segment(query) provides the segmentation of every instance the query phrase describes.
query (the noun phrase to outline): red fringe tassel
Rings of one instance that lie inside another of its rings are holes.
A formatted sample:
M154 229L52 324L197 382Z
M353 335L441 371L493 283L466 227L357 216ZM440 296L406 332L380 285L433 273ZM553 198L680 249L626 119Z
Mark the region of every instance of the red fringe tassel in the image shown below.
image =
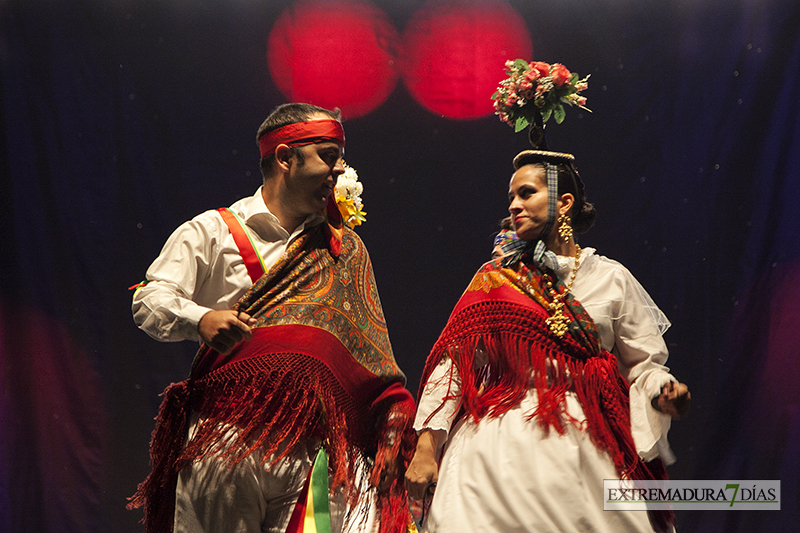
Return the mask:
M538 407L528 416L548 432L551 428L563 435L569 423L587 432L596 447L610 456L621 479L665 479L666 473L660 462L648 465L638 456L631 433L629 398L629 385L620 375L616 358L608 352L593 353L568 334L561 339L552 335L543 321L547 316L519 305L499 300L485 300L454 313L429 356L421 383L423 387L435 366L446 356L453 360L461 378L460 395L453 397L460 401L464 416L470 416L476 422L485 417L498 417L519 405L531 389L537 391ZM575 419L566 412L566 392L575 392L586 417L585 424ZM671 512L650 512L651 519L659 531L672 522ZM478 350L485 352L489 362L486 366L476 365L475 355Z
M272 464L291 454L295 447L313 436L320 437L328 453L331 492L342 489L351 506L359 500L356 465L377 449L377 458L383 458L387 449L392 457L400 454L407 463L411 446L409 438L414 409L413 399L403 387L407 401L402 401L402 393L383 396L373 404L373 410L360 407L342 388L324 364L312 358L294 354L280 354L276 356L249 359L224 366L199 379L171 385L165 392L151 443L152 472L130 500L129 508L144 506L146 533L171 532L173 527L175 491L178 471L200 458L214 456L227 459L232 466L257 450L263 454L263 462ZM382 518L390 517L385 528L382 520L381 533L394 533L406 530L394 526L394 510L401 508L401 484L379 497ZM191 441L183 447L192 412L199 412L200 418ZM372 420L387 420L386 424L376 428ZM237 428L232 439L228 429L232 427ZM394 416L380 416L390 410ZM394 434L397 438L386 440L389 434Z

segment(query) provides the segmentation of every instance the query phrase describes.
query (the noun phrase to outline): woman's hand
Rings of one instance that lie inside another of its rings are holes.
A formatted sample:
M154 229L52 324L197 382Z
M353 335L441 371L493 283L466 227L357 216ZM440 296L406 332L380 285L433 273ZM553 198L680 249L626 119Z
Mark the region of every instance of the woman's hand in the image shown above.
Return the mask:
M438 480L438 464L436 460L436 436L432 429L425 429L419 436L417 445L413 459L406 470L405 479L405 485L409 496L414 499L421 500L425 495L426 490L431 484L435 484Z
M377 485L378 490L383 492L389 489L392 483L398 476L400 468L398 463L400 459L399 454L393 454L391 450L389 448L383 452L383 465Z
M683 417L688 412L692 398L686 385L678 382L670 382L662 387L662 392L658 397L654 398L653 405L658 411L668 415L673 419L677 420Z

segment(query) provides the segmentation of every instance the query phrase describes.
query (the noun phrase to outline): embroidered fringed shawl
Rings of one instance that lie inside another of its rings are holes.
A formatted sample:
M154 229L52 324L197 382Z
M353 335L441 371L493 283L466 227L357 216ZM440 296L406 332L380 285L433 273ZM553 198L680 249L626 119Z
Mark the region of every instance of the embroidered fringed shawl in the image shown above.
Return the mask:
M545 285L550 281L560 294L567 289L550 270L544 271L520 261L505 267L497 260L485 264L476 274L457 304L428 358L421 382L420 395L432 371L443 358L449 357L460 377L460 393L455 397L460 403L460 416L470 417L476 422L485 417L498 417L519 404L532 388L537 393L538 405L527 417L546 431L553 430L563 435L570 424L587 432L595 446L611 458L621 479L664 479L666 473L660 461L646 463L640 459L634 445L631 431L628 383L621 377L615 356L600 348L596 328L591 318L571 294L566 294L564 313L570 320L568 333L561 338L554 335L545 323L549 315L546 309L552 298ZM585 415L585 421L576 420L567 413L566 396L568 392L575 393ZM669 512L651 513L651 521L657 530L665 530L672 519Z
M367 251L357 234L344 227L340 249L331 254L330 231L324 224L307 231L290 244L282 258L233 307L257 319L251 340L238 344L228 356L202 346L195 359L189 379L166 388L151 443L152 473L140 486L129 507L144 506L146 532L172 531L177 472L199 458L217 455L234 464L260 448L266 461L277 462L311 437L320 438L329 456L330 490L343 489L349 503L355 505L367 480L356 480L357 464L373 464L369 480L377 485L386 456L401 456L406 465L412 453L414 401L404 386L405 377L395 362ZM379 493L378 502L382 532L404 531L408 516L401 474L388 491ZM184 446L191 412L201 415L194 437ZM225 440L231 426L236 428L235 441Z

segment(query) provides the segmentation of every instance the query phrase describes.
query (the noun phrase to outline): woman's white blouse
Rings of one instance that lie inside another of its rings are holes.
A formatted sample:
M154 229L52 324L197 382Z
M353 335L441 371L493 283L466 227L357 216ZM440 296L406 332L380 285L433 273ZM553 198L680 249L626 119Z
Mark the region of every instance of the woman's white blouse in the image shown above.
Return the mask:
M675 381L665 364L669 355L662 335L670 325L669 321L630 272L618 262L596 254L594 248L584 248L581 253L580 264L571 292L587 311L597 326L602 348L616 354L622 375L631 385L630 396L632 431L637 450L643 459L650 460L660 456L666 464L674 463L674 456L669 448L667 437L671 418L655 410L650 403L668 381ZM443 444L458 406L457 400L451 399L442 409L430 416L441 405L443 397L458 392L459 382L457 375L453 381L447 377L455 371L450 360L445 358L434 370L427 383L420 398L415 424L417 431L427 428L437 430L439 445ZM556 274L567 283L575 262L575 258L559 256Z

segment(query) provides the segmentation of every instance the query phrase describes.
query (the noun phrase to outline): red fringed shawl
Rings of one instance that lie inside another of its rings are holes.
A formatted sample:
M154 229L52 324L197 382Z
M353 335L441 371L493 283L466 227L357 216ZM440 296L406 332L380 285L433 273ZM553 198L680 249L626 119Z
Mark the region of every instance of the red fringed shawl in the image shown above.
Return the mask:
M330 490L343 489L351 505L358 500L356 464L375 457L370 481L377 482L386 456L402 456L406 465L412 454L414 400L404 387L405 377L394 360L368 254L361 240L350 229L343 230L339 254L331 254L329 234L323 225L312 228L291 243L283 257L233 307L257 319L252 340L238 344L231 354L225 356L203 345L194 360L190 379L167 387L150 447L153 470L132 499L130 507L144 506L146 532L172 532L177 472L199 458L217 455L234 464L260 448L266 461L276 462L313 436L321 439L329 456ZM405 531L407 513L401 475L378 499L382 532ZM201 420L191 441L184 446L191 412L199 412ZM238 428L234 443L224 440L226 425Z
M562 339L555 336L544 322L549 316L546 306L553 300L544 285L550 280L561 294L566 289L554 274L546 274L521 262L504 268L498 260L486 264L477 272L456 306L428 358L421 382L420 395L435 366L445 357L452 359L461 379L459 399L461 416L471 416L476 422L484 417L498 417L519 404L532 388L536 390L539 406L528 416L547 431L551 428L563 435L569 423L588 433L596 447L610 456L621 479L665 479L666 473L660 461L645 463L638 455L631 435L629 385L621 376L615 356L599 348L598 335L592 319L570 293L565 298L564 314L570 318L569 331ZM585 422L575 420L566 411L566 392L574 392L586 416ZM669 512L651 512L651 520L656 530L665 530L672 519ZM476 360L477 351L485 353L488 360Z

